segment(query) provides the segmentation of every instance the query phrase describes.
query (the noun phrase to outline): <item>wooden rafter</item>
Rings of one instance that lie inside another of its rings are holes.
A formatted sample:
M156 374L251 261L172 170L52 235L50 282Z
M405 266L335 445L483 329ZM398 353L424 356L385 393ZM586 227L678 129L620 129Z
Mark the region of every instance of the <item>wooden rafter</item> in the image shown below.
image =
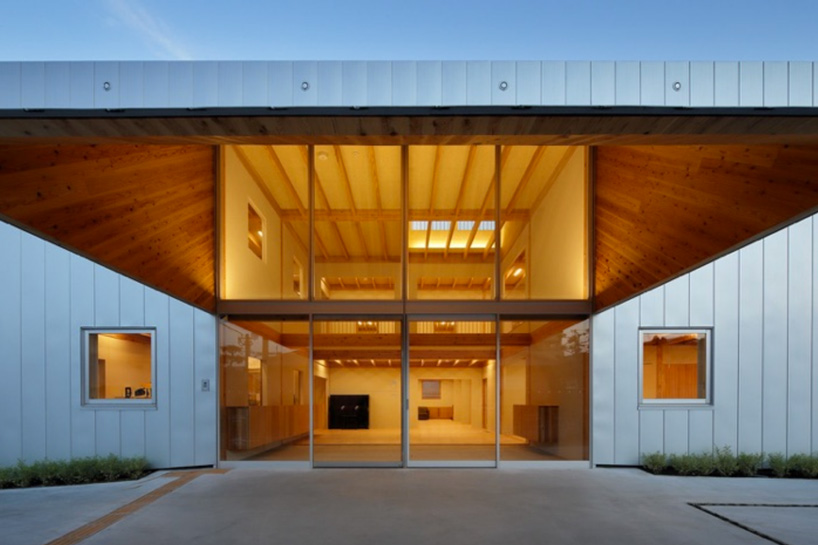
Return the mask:
M314 184L316 195L326 211L331 212L331 208L319 176L316 170L314 172ZM330 225L339 242L342 254L345 258L349 258L349 253L344 242L341 232L337 225L334 221L330 221ZM307 148L303 146L299 146L304 164L308 166L309 164L309 158Z
M256 184L269 203L281 218L282 213L281 208L274 196L265 183L263 178L254 165L241 146L234 146L233 148L242 164ZM304 252L308 252L307 245L302 241L293 227L290 222L281 222L290 232L297 244L301 247ZM326 256L326 248L321 247L324 254Z
M555 182L567 165L569 161L578 148L573 146L566 148L566 151L546 181L543 187L531 205L530 210L535 210L545 198L553 186Z
M448 256L451 242L459 217L459 215L465 193L466 186L471 173L477 148L476 146L470 146L466 164L462 178L454 211L451 217L451 222L444 250L444 258Z
M437 146L436 148L433 168L431 189L430 193L429 210L430 215L434 209L434 204L436 196L438 177L439 164L442 151L442 146ZM424 249L424 256L425 258L428 254L432 225L432 220L428 221Z
M373 146L367 147L368 153L368 159L373 181L373 189L375 193L379 229L382 251L384 259L388 259L388 249L385 223L381 216L383 216L382 211L383 210L381 192L376 160Z
M281 180L293 199L299 212L302 216L307 214L307 210L301 201L301 199L290 177L287 173L280 159L273 146L265 146L264 148L267 152L275 168L279 173Z
M480 218L484 215L489 204L494 197L496 180L496 173L493 175L480 209ZM472 244L480 225L480 221L475 221L464 249L463 258L468 257L469 250ZM502 170L505 166L512 150L512 146L504 146L501 157L501 162L500 169Z
M349 180L347 169L341 153L341 149L339 145L334 145L333 148L339 171L339 175L343 183L342 184L346 192L350 207L351 210L357 214L357 209L355 205L351 184ZM365 256L369 258L369 254L362 226L360 221L356 221L355 224L358 235L360 239Z
M315 209L314 216L317 221L372 221L397 222L401 221L401 209L383 209L379 212L374 209L360 209L355 211L348 209ZM441 220L446 221L455 214L455 209L437 209L430 212L426 210L417 210L409 211L409 220L430 221ZM493 214L489 211L482 213L476 209L460 209L457 216L461 220L472 220L476 221L493 219ZM509 212L506 216L507 221L527 221L530 213L525 209L517 209ZM282 221L305 221L308 217L294 210L282 210Z

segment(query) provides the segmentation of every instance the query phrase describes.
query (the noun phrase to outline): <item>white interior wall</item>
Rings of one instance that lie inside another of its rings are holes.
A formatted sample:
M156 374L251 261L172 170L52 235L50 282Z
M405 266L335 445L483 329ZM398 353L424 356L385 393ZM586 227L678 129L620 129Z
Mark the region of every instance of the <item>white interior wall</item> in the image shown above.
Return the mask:
M130 387L133 392L151 382L151 352L150 345L113 338L105 335L99 335L98 340L98 351L99 359L105 360L105 381L104 385L106 398L116 398L125 396L125 387Z
M177 467L216 464L216 324L213 316L0 221L0 309L0 346L4 347L0 367L0 465L11 465L17 462L114 454L125 456L145 455L153 467ZM156 376L154 380L155 408L101 409L81 406L81 327L156 327ZM210 380L211 390L204 393L199 386L202 380Z
M643 452L696 453L727 445L739 452L809 453L818 450L818 358L813 347L818 343L818 295L815 290L818 265L818 217L814 215L593 317L593 460L595 464L637 464ZM700 407L675 406L639 408L638 389L639 327L712 327L712 406Z

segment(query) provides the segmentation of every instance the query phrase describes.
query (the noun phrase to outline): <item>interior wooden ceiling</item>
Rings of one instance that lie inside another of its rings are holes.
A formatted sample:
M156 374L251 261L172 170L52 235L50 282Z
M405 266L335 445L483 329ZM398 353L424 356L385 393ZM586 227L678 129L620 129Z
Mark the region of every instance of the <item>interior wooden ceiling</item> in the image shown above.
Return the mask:
M818 205L818 146L769 145L765 146L691 146L601 147L597 149L595 168L595 307L599 309L609 306L658 284L802 214L813 211Z
M0 214L119 271L210 311L215 310L214 257L214 154L212 146L188 146L105 145L101 146L28 146L0 146Z

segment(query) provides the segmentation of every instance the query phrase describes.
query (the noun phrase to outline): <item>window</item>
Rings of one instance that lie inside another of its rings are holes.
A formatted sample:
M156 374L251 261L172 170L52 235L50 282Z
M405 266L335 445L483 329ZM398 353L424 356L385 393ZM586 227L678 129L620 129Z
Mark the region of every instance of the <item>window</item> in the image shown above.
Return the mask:
M439 380L421 380L421 389L422 399L441 399L441 385Z
M156 396L154 391L155 361L154 347L155 329L84 329L84 404L106 406L119 404L132 405L155 405Z
M264 227L262 219L260 215L253 206L254 205L248 203L248 246L253 253L260 259L263 259L263 247Z
M642 330L640 334L642 347L641 368L641 399L644 404L667 403L710 403L709 380L710 331L706 330Z

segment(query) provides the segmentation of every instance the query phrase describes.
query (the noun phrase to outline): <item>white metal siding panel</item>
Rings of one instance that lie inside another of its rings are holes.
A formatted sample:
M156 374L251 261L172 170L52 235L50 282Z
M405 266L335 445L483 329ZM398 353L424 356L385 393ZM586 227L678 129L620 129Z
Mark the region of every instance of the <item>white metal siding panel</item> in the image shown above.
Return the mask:
M89 62L72 62L69 69L70 77L70 104L71 108L82 109L92 109L94 105L93 75L94 71L93 63Z
M804 409L812 406L811 390L812 368L812 301L810 295L814 293L814 272L812 267L813 243L812 235L813 221L811 217L794 225L789 228L788 298L788 311L787 322L788 328L787 351L788 370L787 446L786 451L790 454L812 452L810 433L804 432L811 429L811 413Z
M22 367L21 374L22 396L22 458L27 461L41 460L46 456L45 341L45 242L24 232L22 236L21 268L22 272L21 290L24 298L20 313L21 327Z
M615 66L614 62L607 61L605 62L591 62L591 103L594 105L614 105L616 102L616 87Z
M516 64L516 103L519 105L539 105L541 102L541 93L542 79L541 63L536 61L523 61Z
M242 62L242 105L250 107L261 107L269 105L267 84L268 82L267 63L259 61Z
M293 81L294 85L293 92L293 106L313 106L318 104L318 62L295 62L293 65Z
M94 268L94 285L95 293L94 297L95 305L95 317L94 324L86 324L89 325L95 325L99 327L117 327L120 325L119 318L119 303L120 299L119 288L119 275L108 269L97 264Z
M116 410L96 410L96 420L95 433L96 445L95 452L97 456L119 455L121 450L120 437L121 432L120 419L120 411Z
M342 87L341 104L348 106L367 106L367 74L366 63L361 61L351 61L349 62L343 62L341 74L342 82Z
M396 106L413 106L417 104L418 85L417 68L417 63L413 61L401 61L392 63L392 82L391 86L392 92L391 103Z
M713 411L708 408L703 410L692 410L688 411L688 417L689 421L688 426L689 431L688 446L688 452L693 453L710 452L714 446L713 435ZM718 447L724 445L714 445Z
M4 310L0 314L0 344L3 348L3 356L0 360L4 380L0 380L0 466L14 465L22 455L22 422L21 407L22 395L21 372L22 363L21 346L21 326L20 317L22 302L21 269L21 232L5 223L0 222L0 246L3 252L3 259L0 259L0 297Z
M689 447L688 442L689 430L688 411L683 409L668 409L664 411L664 442L666 453L672 453L683 454L688 453Z
M27 109L41 109L45 107L45 65L41 62L27 62L22 64L21 77L21 107Z
M695 327L703 327L712 326L714 322L714 293L713 289L714 283L714 267L712 263L703 266L693 271L689 275L690 303L689 307L690 311L689 322L690 326Z
M737 251L714 262L714 323L712 352L714 360L711 364L714 412L714 443L719 446L729 445L733 451L737 450L739 366L739 330L738 326L739 298L739 255Z
M491 63L484 61L473 61L467 63L467 104L472 105L487 105L491 104L492 95L490 87L491 83Z
M129 457L146 456L146 420L145 411L137 410L131 411L119 411L120 423L119 454L124 457Z
M438 61L424 61L417 63L417 105L422 106L433 106L442 104L442 63Z
M195 103L194 98L194 65L190 62L180 62L176 63L170 63L168 74L168 86L169 90L168 103L170 107L190 107Z
M664 289L660 286L645 293L638 298L640 303L640 323L642 327L660 327L664 325Z
M695 107L708 107L714 105L715 95L715 66L713 62L708 62L698 61L690 63L690 106Z
M230 61L226 62L218 62L218 107L231 107L242 106L242 88L243 66L241 62Z
M665 64L662 62L640 62L640 95L641 105L648 106L665 106Z
M615 62L615 80L616 105L622 105L631 106L640 104L640 90L641 86L640 79L640 67L639 62L632 61Z
M715 93L714 98L715 102L715 106L739 106L739 64L735 62L715 62Z
M300 92L300 81L297 86L294 80L293 63L286 61L277 61L268 63L268 103L274 107L288 107L293 105L293 100L295 92Z
M787 413L787 296L788 230L782 230L764 238L763 358L762 391L762 403L763 417L762 424L762 451L767 452L786 451Z
M45 108L66 108L70 107L70 81L69 64L65 62L47 62L45 65Z
M639 323L639 303L636 298L615 307L615 405L614 414L616 419L614 440L615 444L615 464L636 464L639 456L638 401L638 370L637 366L639 347L637 331Z
M789 82L788 71L788 62L765 62L763 66L764 86L764 106L771 107L777 107L788 106L789 96L789 91L788 86Z
M762 405L763 305L763 242L759 241L744 248L739 253L739 366L738 389L738 450L744 452L762 452L762 446Z
M491 90L491 104L496 105L515 105L517 102L516 97L518 85L518 80L516 72L516 65L513 61L491 62L491 78L489 83Z
M644 409L639 412L640 424L640 443L639 447L640 463L642 454L650 454L656 452L665 452L664 437L664 411L660 410Z
M0 108L5 109L15 109L21 107L21 69L22 63L16 62L0 62Z
M366 83L366 105L371 106L387 106L392 104L392 64L389 62L367 62Z
M144 107L151 108L164 108L168 107L169 99L169 69L168 62L160 61L152 61L143 63L143 101Z
M208 61L210 62L199 62L193 63L193 107L210 107L218 105L219 68L216 62Z
M218 350L216 343L216 321L215 317L199 310L194 310L194 350L195 372L194 380L195 418L195 452L194 465L214 465L217 461L217 427L216 382L218 374L216 366ZM202 391L201 384L204 379L210 382L210 391L206 392Z
M818 286L815 277L813 276L812 305L812 389L811 393L812 397L812 423L811 427L812 445L811 452L818 452ZM818 272L818 218L812 216L813 228L813 254L812 267L813 275Z
M120 105L124 108L141 108L144 103L144 68L142 62L121 62L119 70L120 92Z
M57 460L71 458L71 400L69 386L71 382L70 351L70 278L69 273L70 265L68 252L52 244L47 244L45 251L45 295L46 329L45 350L46 372L45 394L46 402L46 454L48 458Z
M317 82L318 100L318 106L340 106L343 102L343 68L341 62L318 62L318 78Z
M794 107L808 107L813 106L813 90L812 85L813 81L813 65L809 62L799 61L789 63L789 90L788 105Z
M443 62L441 65L441 98L439 104L444 105L463 105L467 104L468 93L467 88L468 83L467 66L465 62Z
M172 298L169 303L170 317L168 333L170 341L170 382L168 386L170 393L170 420L171 432L170 453L172 466L186 466L193 465L195 458L195 427L193 385L194 387L194 367L193 308Z
M71 402L72 457L93 456L96 452L95 423L95 411L83 408L81 402L82 339L81 328L94 325L94 264L84 258L72 254L70 258L70 287L71 315L70 328L71 382L70 386Z
M542 65L542 104L549 106L566 104L566 63L562 61L544 61Z
M145 286L131 279L124 277L120 277L119 282L120 299L119 310L120 315L119 320L120 325L124 327L141 327L145 325ZM146 452L145 445L145 411L139 410L120 411L120 452L122 456L130 457L135 456L145 456Z
M565 102L568 105L591 105L591 66L590 62L580 61L571 61L566 63L566 70L565 91L566 95Z
M155 366L156 372L153 389L156 396L157 410L149 411L145 414L146 457L154 467L171 467L170 444L171 431L170 422L170 405L172 385L170 379L171 360L170 356L169 297L147 287L145 293L145 323L157 329L155 354L157 359Z
M116 62L98 62L94 64L94 108L101 108L110 109L120 107L120 97L119 64Z
M690 63L686 62L667 62L665 68L665 104L668 106L690 106Z
M764 92L763 79L763 62L743 62L739 63L739 105L749 107L761 107L764 103L763 90Z
M689 275L684 275L669 282L664 285L665 301L665 327L686 327L690 325L689 320Z
M616 378L614 366L615 312L611 309L592 317L593 322L591 330L592 336L592 366L593 396L591 401L592 407L592 444L593 464L614 464L614 437L615 433L614 400L615 382Z

